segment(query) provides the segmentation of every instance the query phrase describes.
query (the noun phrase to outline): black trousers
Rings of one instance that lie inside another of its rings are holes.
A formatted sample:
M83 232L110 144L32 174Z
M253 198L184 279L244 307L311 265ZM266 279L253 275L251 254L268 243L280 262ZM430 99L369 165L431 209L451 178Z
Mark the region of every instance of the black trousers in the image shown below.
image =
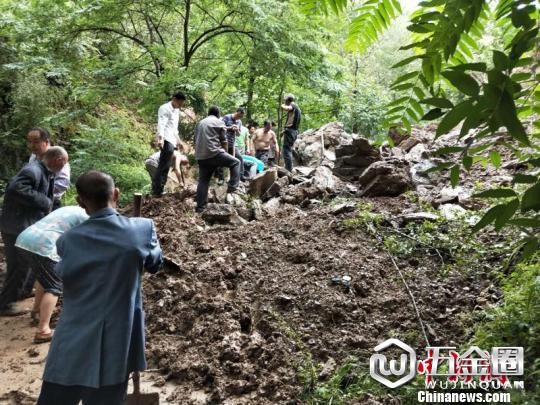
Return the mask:
M244 169L243 166L243 159L241 154L238 148L232 147L229 144L228 149L228 153L240 161L240 177L243 178ZM224 167L218 167L215 171L215 175L218 179L223 180L224 180ZM230 173L231 178L232 177L232 173ZM234 155L233 156L233 151L234 151Z
M8 305L20 299L24 298L24 288L26 284L30 284L32 275L28 264L23 257L19 254L18 250L15 246L17 235L2 233L1 235L3 240L7 267L6 277L0 294L0 309L4 309L8 307Z
M169 171L171 166L172 158L175 148L173 144L167 141L164 141L164 144L161 150L158 167L157 168L156 173L152 180L152 193L155 195L159 195L163 192L165 185L167 181Z
M227 153L223 152L212 158L203 160L198 160L199 170L199 180L198 182L196 199L197 203L197 211L201 211L206 207L209 185L212 176L215 170L219 167L226 167L230 168L231 176L228 183L229 187L235 189L239 186L240 176L240 161L236 158Z
M292 171L293 165L292 161L293 159L293 155L292 153L293 147L298 135L298 131L290 128L286 128L284 133L283 148L283 155L285 164L285 168L290 171Z
M44 381L41 390L37 405L77 405L82 400L82 405L121 405L125 403L128 383L127 379L125 383L97 388L92 388L81 386L66 386Z

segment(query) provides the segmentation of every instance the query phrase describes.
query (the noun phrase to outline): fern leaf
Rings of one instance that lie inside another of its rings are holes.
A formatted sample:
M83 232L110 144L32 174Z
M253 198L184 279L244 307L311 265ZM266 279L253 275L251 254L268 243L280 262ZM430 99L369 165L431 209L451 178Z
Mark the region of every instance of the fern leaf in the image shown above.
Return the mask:
M361 53L366 51L379 37L385 30L389 28L393 20L399 16L402 12L401 6L398 0L367 0L356 11L356 15L350 25L348 37L345 42L346 49Z

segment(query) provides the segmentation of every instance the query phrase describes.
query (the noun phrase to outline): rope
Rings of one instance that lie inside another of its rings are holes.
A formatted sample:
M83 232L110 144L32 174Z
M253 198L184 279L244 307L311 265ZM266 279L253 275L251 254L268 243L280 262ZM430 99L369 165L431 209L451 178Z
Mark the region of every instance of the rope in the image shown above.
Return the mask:
M398 272L405 287L411 299L411 301L415 310L417 318L421 327L424 338L427 344L427 347L431 346L428 339L422 318L421 317L419 310L416 304L416 301L400 269L395 261L394 257L387 251L388 254L395 268Z

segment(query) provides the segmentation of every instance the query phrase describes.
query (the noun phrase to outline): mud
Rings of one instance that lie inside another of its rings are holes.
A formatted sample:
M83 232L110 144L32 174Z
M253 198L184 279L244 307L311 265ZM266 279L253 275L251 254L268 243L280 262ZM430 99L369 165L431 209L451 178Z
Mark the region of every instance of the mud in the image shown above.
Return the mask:
M191 206L173 195L144 202L143 215L154 218L165 254L180 265L180 269L167 268L159 274L144 276L145 305L147 320L147 353L151 368L159 369L163 379L174 383L178 388L166 399L174 403L275 404L301 403L304 389L298 370L312 363L317 366L339 364L354 356L367 360L377 344L390 337L401 337L418 350L426 346L409 297L386 252L374 238L358 229L348 230L343 225L343 219L356 215L352 213L335 216L328 204L307 212L292 208L273 218L238 226L224 225L208 226L191 211ZM482 274L466 277L461 274L440 274L438 258L427 256L408 261L397 262L418 302L431 344L460 345L468 338L459 321L459 315L477 307L479 294L489 288L489 276ZM391 218L412 204L403 197L371 199L372 204ZM351 276L350 286L333 283L332 278Z

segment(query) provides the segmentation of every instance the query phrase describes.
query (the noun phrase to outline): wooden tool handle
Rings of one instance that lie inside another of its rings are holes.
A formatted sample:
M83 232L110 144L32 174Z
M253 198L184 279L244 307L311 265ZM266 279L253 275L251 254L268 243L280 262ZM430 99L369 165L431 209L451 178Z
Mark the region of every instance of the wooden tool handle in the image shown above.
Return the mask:
M134 394L140 394L140 372L138 371L134 371L132 376L134 389Z

